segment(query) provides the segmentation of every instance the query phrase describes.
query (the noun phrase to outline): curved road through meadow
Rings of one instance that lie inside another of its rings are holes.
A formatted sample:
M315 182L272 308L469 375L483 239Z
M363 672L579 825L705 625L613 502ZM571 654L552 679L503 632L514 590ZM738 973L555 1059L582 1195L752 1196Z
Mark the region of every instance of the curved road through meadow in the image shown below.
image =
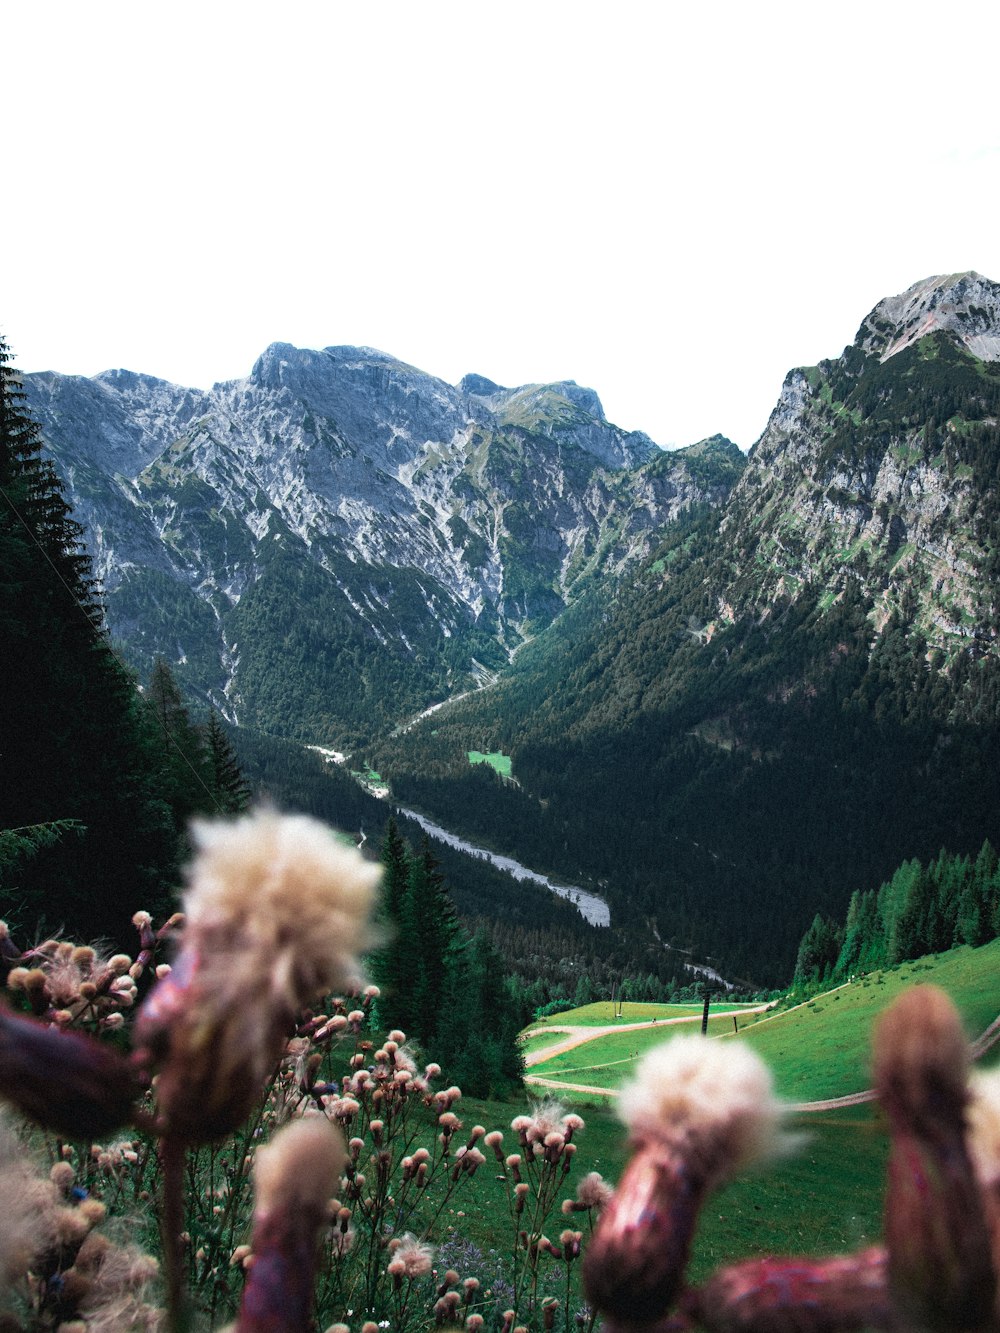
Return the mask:
M528 1068L599 1037L624 1031L676 1026L683 1024L701 1023L701 1015L696 1014L677 1018L592 1027L580 1025L546 1025L528 1030L526 1038L549 1032L570 1034L564 1040L525 1055L525 1063ZM797 1113L819 1112L863 1104L875 1100L875 1090L868 1089L836 1098L789 1104L789 1109ZM618 1089L571 1083L528 1074L524 1077L527 1084L550 1090L564 1090L615 1097ZM978 1059L1000 1040L1000 1015L969 1045L973 1059ZM771 1006L765 1004L731 1011L715 1011L713 1017L738 1016L764 1012Z

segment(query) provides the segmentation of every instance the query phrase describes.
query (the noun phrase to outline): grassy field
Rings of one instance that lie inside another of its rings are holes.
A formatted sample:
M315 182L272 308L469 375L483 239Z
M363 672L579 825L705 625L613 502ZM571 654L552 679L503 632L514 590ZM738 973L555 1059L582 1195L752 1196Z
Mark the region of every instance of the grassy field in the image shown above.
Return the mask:
M548 1025L591 1026L605 1026L700 1015L703 1007L701 1003L691 1004L669 1004L630 1002L622 1002L620 1016L617 1005L610 1001L600 1001L546 1017L528 1026L532 1028ZM717 1006L714 1002L712 1008L739 1010L754 1006L739 1003L731 1004L720 1000Z
M817 1116L801 1116L791 1128L803 1130L801 1148L789 1158L755 1174L743 1176L711 1199L703 1212L689 1275L693 1280L702 1280L718 1263L769 1253L828 1254L846 1251L877 1241L881 1228L882 1194L888 1141L876 1112L871 1107L857 1107Z
M692 1280L702 1280L717 1264L768 1253L833 1254L874 1242L879 1236L887 1140L874 1110L863 1106L816 1117L800 1117L795 1126L803 1131L798 1151L775 1164L742 1177L711 1198L701 1216L689 1274ZM503 1188L491 1172L480 1172L470 1184L470 1191L442 1218L437 1238L469 1241L504 1267L509 1249L502 1219L505 1215ZM613 1184L620 1176L627 1159L625 1133L611 1109L578 1105L587 1127L577 1136L578 1152L563 1195L571 1198L577 1181L590 1170L597 1170ZM504 1128L507 1141L513 1140L508 1125L519 1107L469 1101L461 1105L463 1121Z
M510 778L512 774L511 763L511 757L499 752L486 753L473 750L468 752L468 759L471 764L486 763L493 767L495 771L505 778Z
M931 982L948 992L961 1012L970 1038L979 1034L1000 1012L1000 939L978 949L966 947L867 976L846 987L817 997L802 1008L755 1022L750 1017L738 1040L747 1041L773 1068L779 1093L794 1100L826 1099L857 1091L870 1085L868 1062L869 1037L874 1019L904 988L920 982Z
M763 1171L737 1180L710 1200L702 1215L689 1275L694 1282L703 1278L719 1263L771 1252L830 1254L875 1242L880 1232L887 1139L877 1107L863 1106L793 1117L793 1129L800 1129L804 1138L797 1153ZM1000 945L998 941L979 949L964 948L869 976L785 1012L741 1018L739 1035L733 1035L730 1018L710 1020L723 1041L746 1041L759 1051L773 1068L779 1093L794 1101L819 1100L869 1087L868 1046L873 1020L906 986L930 981L949 992L961 1012L970 1036L979 1034L1000 1012ZM664 1030L638 1030L603 1036L532 1068L532 1074L614 1089L629 1075L636 1054L665 1039ZM564 1099L580 1109L589 1127L580 1140L579 1170L589 1169L587 1138L591 1136L605 1172L613 1180L622 1163L622 1130L615 1139L613 1102L567 1091ZM560 1016L573 1023L577 1015Z
M793 1117L792 1128L802 1134L796 1151L781 1161L739 1179L709 1199L700 1219L688 1277L697 1283L719 1264L768 1253L833 1254L875 1242L880 1233L887 1140L878 1108L863 1106ZM803 1102L867 1087L867 1041L874 1016L905 986L930 979L953 995L971 1035L979 1032L1000 1012L1000 942L978 950L964 949L857 980L854 984L766 1019L747 1014L734 1038L731 1017L714 1016L711 1023L723 1041L748 1041L773 1065L780 1093ZM475 1246L484 1287L503 1301L505 1275L511 1271L513 1227L497 1172L483 1167L436 1221L433 1235L446 1261L462 1268L461 1256ZM639 1051L664 1039L664 1029L638 1029L600 1037L532 1069L532 1073L612 1087L621 1082ZM578 1150L560 1197L571 1197L581 1176L594 1169L614 1184L628 1159L625 1132L605 1099L568 1093L561 1099L582 1114L587 1126L575 1138ZM456 1108L467 1128L476 1123L504 1131L506 1151L517 1149L510 1122L530 1101L530 1092L523 1102L501 1103L463 1100ZM589 1006L550 1021L600 1024L609 1006ZM564 1269L554 1261L540 1291L558 1295ZM543 1032L530 1043L534 1049L558 1039L558 1033ZM670 1014L701 1012L698 1006L676 1006ZM562 1218L553 1214L549 1229L558 1229ZM645 1020L647 1006L634 1006Z
M738 1020L738 1036L731 1017L710 1016L709 1033L722 1039L746 1041L771 1065L780 1095L795 1101L826 1099L859 1091L869 1086L868 1065L869 1035L875 1018L904 988L919 982L933 982L950 994L961 1012L970 1036L978 1035L1000 1012L1000 939L979 949L962 948L862 978L849 985L816 997L803 1006L774 1014L748 1015ZM662 1028L610 1034L531 1067L534 1075L614 1089L626 1078L636 1057L669 1036Z
M700 1009L696 1020L689 1024L667 1029L656 1027L631 1030L599 1037L531 1067L531 1074L601 1087L614 1088L629 1074L636 1059L674 1035L700 1033ZM730 1016L709 1016L708 1036L722 1036L733 1031L733 1021ZM552 1033L541 1045L556 1043L560 1034Z

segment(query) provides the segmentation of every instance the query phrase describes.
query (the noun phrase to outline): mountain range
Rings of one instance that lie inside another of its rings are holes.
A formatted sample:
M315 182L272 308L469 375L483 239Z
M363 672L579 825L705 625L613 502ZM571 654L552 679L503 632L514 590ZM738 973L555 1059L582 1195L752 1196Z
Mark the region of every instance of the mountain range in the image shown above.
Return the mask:
M109 625L141 673L162 654L190 689L247 727L363 753L409 802L542 868L602 887L615 912L644 916L665 942L712 951L755 978L786 977L796 941L816 910L840 914L852 889L870 887L906 857L968 851L1000 833L996 785L1000 751L997 590L1000 506L1000 286L974 273L936 276L876 305L840 357L789 372L767 427L747 457L721 436L669 453L606 422L597 394L572 383L504 388L473 374L452 387L373 349L269 347L246 378L199 392L121 370L86 379L50 374L24 376L30 403L88 536L105 590ZM509 753L514 781L467 762L472 749ZM394 735L415 713L456 694L466 696Z
M408 713L495 676L525 639L552 621L590 579L615 574L647 556L663 526L693 504L721 504L744 463L734 444L719 438L670 454L606 421L597 393L570 382L507 389L475 374L453 387L373 349L338 347L311 352L275 343L260 357L247 378L199 392L119 369L88 379L49 373L24 376L28 398L88 539L105 595L109 627L143 675L158 655L175 665L185 685L235 720L318 743L354 745Z

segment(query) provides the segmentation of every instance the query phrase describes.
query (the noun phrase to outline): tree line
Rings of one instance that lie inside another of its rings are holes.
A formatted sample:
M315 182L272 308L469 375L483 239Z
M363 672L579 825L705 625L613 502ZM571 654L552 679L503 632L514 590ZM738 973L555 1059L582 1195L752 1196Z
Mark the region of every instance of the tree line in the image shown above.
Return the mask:
M794 975L795 984L836 984L855 975L887 967L961 945L979 947L1000 935L1000 864L995 850L987 839L975 857L942 852L926 864L915 858L905 862L877 889L853 892L843 923L818 914L800 941Z

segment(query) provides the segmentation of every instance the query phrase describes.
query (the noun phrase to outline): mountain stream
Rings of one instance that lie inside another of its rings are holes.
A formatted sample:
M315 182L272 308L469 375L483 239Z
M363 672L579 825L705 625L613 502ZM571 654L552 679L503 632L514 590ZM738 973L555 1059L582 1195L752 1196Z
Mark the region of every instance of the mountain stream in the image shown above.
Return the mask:
M398 806L397 811L400 815L413 820L431 837L467 854L490 861L493 865L520 881L529 881L540 885L572 903L589 923L598 926L610 927L610 910L605 900L598 895L575 886L560 885L511 858L474 845L441 827L414 811Z

